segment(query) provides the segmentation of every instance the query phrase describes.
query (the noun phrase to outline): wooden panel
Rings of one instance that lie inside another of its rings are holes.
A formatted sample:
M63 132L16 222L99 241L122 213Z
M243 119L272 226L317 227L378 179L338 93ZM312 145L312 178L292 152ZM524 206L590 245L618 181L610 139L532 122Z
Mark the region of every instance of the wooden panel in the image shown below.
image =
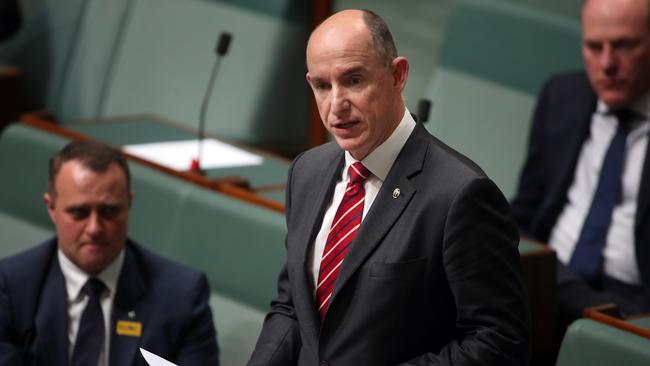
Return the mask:
M650 329L638 326L618 317L618 308L613 304L606 304L585 309L583 314L587 318L595 320L634 334L650 339ZM637 316L647 316L645 314Z
M555 292L556 260L555 252L546 245L526 238L521 239L529 245L535 246L534 250L525 251L520 254L523 277L528 294L529 306L531 311L533 352L531 365L549 365L553 363L558 345L556 338Z

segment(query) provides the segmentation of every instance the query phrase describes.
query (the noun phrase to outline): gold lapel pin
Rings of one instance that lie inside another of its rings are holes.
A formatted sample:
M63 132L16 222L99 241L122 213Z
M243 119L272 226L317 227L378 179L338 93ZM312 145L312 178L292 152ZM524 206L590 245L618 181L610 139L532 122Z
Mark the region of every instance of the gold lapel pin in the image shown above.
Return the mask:
M392 197L395 199L399 197L401 192L399 188L395 188L392 194Z
M133 310L132 310L128 312L127 315L129 319L135 319L136 315L136 312Z

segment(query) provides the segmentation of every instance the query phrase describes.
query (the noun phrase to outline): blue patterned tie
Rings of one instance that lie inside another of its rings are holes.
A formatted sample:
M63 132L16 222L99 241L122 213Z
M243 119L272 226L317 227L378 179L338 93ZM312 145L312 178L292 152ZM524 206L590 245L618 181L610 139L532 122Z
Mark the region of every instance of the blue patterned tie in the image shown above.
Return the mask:
M74 349L71 366L97 366L104 339L104 319L100 301L101 294L105 286L102 281L96 278L89 278L82 290L88 297L88 301L81 318Z
M625 160L626 140L630 124L635 115L633 111L627 109L623 109L612 113L618 118L618 127L607 151L600 171L598 184L594 195L590 209L587 215L570 261L570 267L587 281L596 281L600 273L603 256L603 251L614 208L620 202L622 195L622 174Z

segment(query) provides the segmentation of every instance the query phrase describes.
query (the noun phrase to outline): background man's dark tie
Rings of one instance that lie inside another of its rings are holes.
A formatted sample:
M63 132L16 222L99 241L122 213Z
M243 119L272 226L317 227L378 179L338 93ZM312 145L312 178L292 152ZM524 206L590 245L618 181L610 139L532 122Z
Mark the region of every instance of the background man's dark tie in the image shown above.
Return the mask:
M592 202L570 261L570 267L586 280L593 282L598 280L601 271L603 252L614 208L621 201L622 193L622 174L625 161L626 141L630 125L636 113L628 109L622 109L612 113L618 118L618 127L604 158L600 173L597 187Z
M99 356L104 340L104 319L100 301L101 294L105 286L101 280L94 278L90 278L81 290L88 296L88 302L82 315L73 353L72 362L72 366L94 366L98 365Z

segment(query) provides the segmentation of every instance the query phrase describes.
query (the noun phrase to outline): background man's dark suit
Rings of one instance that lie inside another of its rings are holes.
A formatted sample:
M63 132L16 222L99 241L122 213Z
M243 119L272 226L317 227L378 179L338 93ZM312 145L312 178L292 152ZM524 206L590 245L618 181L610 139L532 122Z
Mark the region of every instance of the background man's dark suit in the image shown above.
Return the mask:
M551 79L543 89L535 113L529 143L528 155L520 180L518 192L512 202L513 213L524 234L544 242L548 240L551 232L567 200L568 191L573 181L578 158L583 144L589 136L592 116L596 109L597 97L584 71L556 76ZM647 221L650 205L650 161L646 152L639 192L635 222L636 255L641 278L645 288L650 291L650 229L650 225L642 224ZM579 317L582 309L600 301L594 297L593 292L567 267L558 262L558 299L561 308L572 309L569 317Z
M142 347L182 365L217 365L218 353L210 309L208 305L209 289L206 277L196 271L165 259L143 249L132 242L126 242L123 267L119 277L111 322L111 340L110 365L147 365L139 353L138 347ZM23 365L23 354L29 360L28 365L68 365L68 333L65 280L58 263L56 241L53 239L26 252L0 261L0 365ZM134 320L142 323L142 337L118 336L115 332L117 320ZM135 311L135 318L131 319L128 315L129 311Z
M438 364L525 365L528 357L529 324L517 250L518 234L509 212L509 205L497 188L475 165L440 142L418 125L397 158L360 228L348 254L336 283L329 309L321 325L314 301L314 287L307 268L309 252L344 165L344 152L334 143L315 148L297 158L290 171L287 191L287 263L279 277L279 294L266 320L250 365L317 365L322 359L334 365L353 365ZM393 194L396 187L401 191L396 199Z

